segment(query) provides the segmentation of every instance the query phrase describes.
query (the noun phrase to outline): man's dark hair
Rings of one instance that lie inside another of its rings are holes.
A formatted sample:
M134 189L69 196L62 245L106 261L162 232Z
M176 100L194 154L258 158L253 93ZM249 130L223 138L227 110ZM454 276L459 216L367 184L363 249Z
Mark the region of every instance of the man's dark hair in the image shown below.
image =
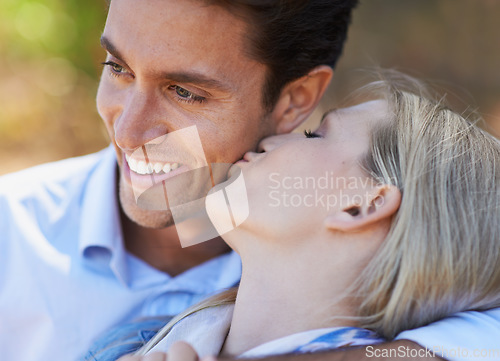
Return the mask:
M328 65L334 67L342 51L351 17L352 10L359 0L206 0L210 4L221 6L236 15L243 17L249 25L249 56L269 67L263 97L264 106L271 111L279 97L281 91L286 84L307 74L310 70L319 65Z

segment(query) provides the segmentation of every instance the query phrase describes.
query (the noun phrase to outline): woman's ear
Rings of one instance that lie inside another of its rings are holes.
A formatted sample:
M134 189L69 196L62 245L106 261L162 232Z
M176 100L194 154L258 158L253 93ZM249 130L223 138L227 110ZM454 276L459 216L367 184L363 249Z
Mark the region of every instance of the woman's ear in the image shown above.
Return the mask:
M363 197L353 197L353 201L348 204L340 210L332 211L325 219L324 224L328 229L343 232L356 232L364 230L371 226L374 226L385 220L389 220L398 211L401 201L401 192L395 185L381 185L375 187Z
M314 67L307 75L293 81L285 86L281 92L280 96L272 112L272 117L275 121L276 130L276 134L289 133L307 119L307 118L317 106L328 86L333 75L333 71L331 67L324 65Z

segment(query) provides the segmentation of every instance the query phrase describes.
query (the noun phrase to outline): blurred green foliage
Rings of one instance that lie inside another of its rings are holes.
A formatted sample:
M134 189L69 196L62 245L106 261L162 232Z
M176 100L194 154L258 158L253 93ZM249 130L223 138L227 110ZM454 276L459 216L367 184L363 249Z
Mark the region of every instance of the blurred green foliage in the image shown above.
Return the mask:
M3 166L2 172L49 160L81 154L99 149L107 144L106 137L102 131L94 100L98 82L99 64L105 53L99 48L99 38L104 24L107 6L104 1L52 0L35 1L17 0L1 0L0 5L0 97L0 160Z
M59 57L67 59L78 69L95 78L96 74L93 64L96 58L96 43L104 23L106 8L104 1L53 0L34 1L30 0L3 0L0 6L2 17L2 30L0 34L5 55L13 59L23 59L30 58L42 60L48 57Z
M46 161L84 154L105 147L108 141L95 107L95 95L104 52L99 45L99 37L104 25L107 5L105 0L0 0L0 122L0 174ZM442 84L464 100L458 107L477 107L500 135L500 20L500 0L362 0L355 14L344 54L336 70L333 84L320 108L329 108L358 84L356 68L371 66L395 67L427 79L440 80ZM312 118L314 123L318 118L319 110ZM314 127L310 122L303 127Z

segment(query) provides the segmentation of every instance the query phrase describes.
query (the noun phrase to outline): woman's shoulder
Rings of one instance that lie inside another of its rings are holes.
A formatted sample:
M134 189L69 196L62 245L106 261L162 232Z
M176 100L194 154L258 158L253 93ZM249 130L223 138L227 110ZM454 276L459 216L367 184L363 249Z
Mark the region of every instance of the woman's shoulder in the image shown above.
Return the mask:
M381 343L385 340L372 331L367 329L352 327L336 327L332 328L326 328L310 330L283 337L266 343L256 347L239 356L242 358L254 358L282 354L289 354L308 353L331 350L343 347L362 346Z

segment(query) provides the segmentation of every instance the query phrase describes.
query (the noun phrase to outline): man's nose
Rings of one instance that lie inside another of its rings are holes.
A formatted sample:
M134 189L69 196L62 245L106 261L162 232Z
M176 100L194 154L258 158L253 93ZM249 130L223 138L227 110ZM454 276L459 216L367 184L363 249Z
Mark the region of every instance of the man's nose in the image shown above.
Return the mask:
M159 106L159 102L155 98L155 96L141 91L132 91L125 97L121 112L115 120L113 125L116 144L124 151L132 151L138 148L152 140L167 134L169 131L166 119L168 116L165 111Z

